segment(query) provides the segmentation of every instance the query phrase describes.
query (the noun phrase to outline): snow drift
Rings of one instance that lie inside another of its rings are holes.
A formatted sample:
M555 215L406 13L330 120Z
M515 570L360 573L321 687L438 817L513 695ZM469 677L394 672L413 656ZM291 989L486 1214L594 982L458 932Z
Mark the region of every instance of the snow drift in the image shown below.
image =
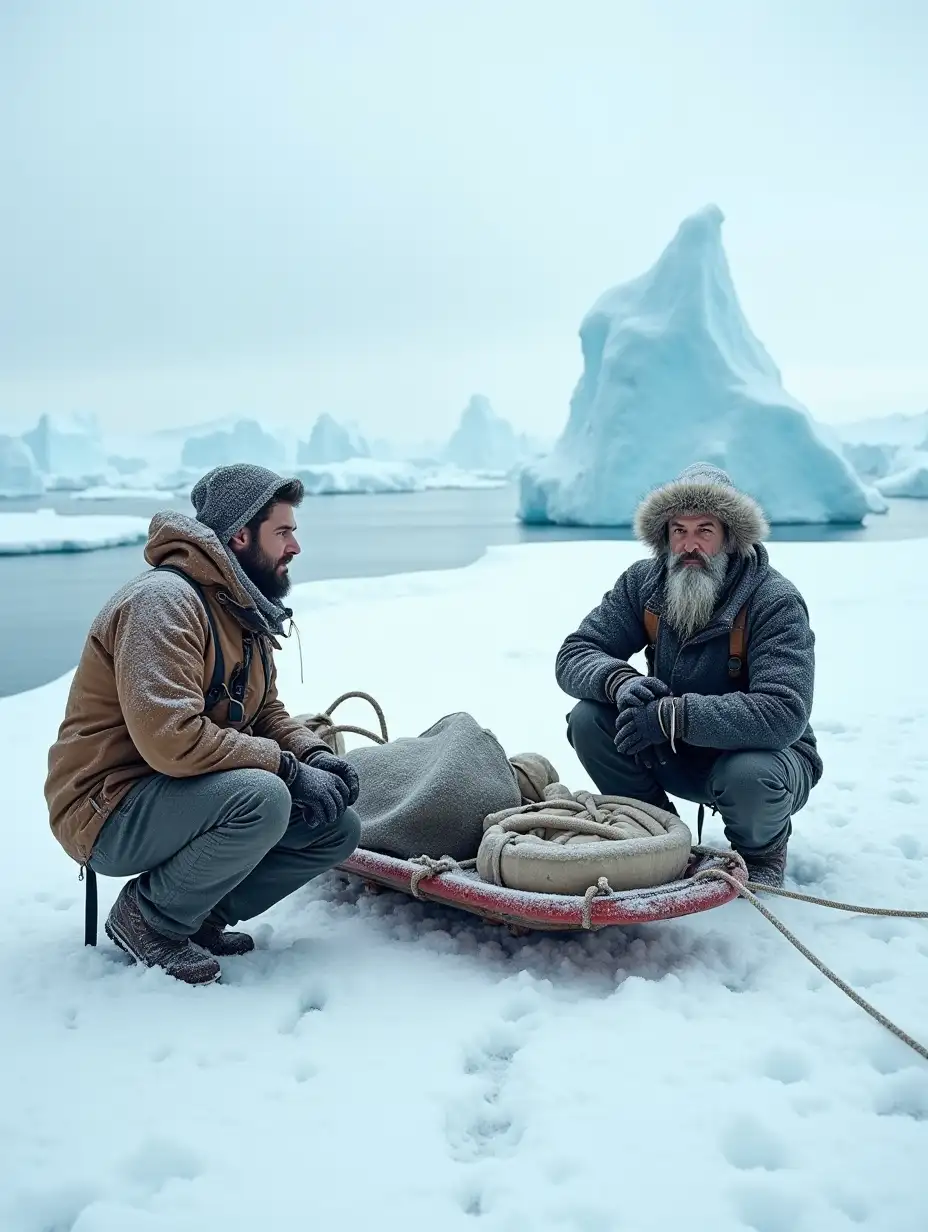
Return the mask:
M40 495L44 489L42 478L31 450L20 438L7 435L0 435L0 498L14 498Z
M458 468L479 472L508 472L521 460L523 453L521 443L509 422L497 414L486 397L482 395L473 395L462 413L460 421L443 452L444 459Z
M738 302L721 239L722 212L711 205L685 220L657 263L643 275L604 294L582 322L580 333L584 368L571 401L569 421L551 456L522 472L520 514L523 522L613 526L631 525L637 504L649 489L672 478L688 463L704 460L727 469L736 484L758 499L772 523L860 523L870 508L866 490L846 459L822 437L807 410L784 390L778 369L750 328Z

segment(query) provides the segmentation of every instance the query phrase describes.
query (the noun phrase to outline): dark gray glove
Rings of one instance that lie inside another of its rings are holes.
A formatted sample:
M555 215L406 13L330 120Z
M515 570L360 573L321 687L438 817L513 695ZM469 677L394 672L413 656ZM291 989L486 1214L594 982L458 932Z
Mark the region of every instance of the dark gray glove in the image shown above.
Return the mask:
M348 806L353 805L358 798L360 788L358 774L354 767L348 762L325 750L319 750L307 755L304 759L304 763L339 777L348 788Z
M613 699L620 712L628 707L644 706L651 702L670 695L671 690L664 682L657 678L649 676L643 677L636 676L625 679L614 692Z
M284 751L281 755L280 776L288 786L294 804L301 807L307 820L312 824L333 825L348 807L349 787L339 776L317 767L298 761L294 755Z
M630 705L620 712L616 724L615 746L620 753L633 757L667 742L668 738L661 725L659 712L660 700L655 700L643 705Z
M643 705L629 706L620 712L616 724L615 746L620 753L639 759L650 768L650 759L646 754L652 749L658 762L665 763L663 748L669 741L672 751L676 753L676 741L684 739L684 724L685 714L683 698L667 696Z

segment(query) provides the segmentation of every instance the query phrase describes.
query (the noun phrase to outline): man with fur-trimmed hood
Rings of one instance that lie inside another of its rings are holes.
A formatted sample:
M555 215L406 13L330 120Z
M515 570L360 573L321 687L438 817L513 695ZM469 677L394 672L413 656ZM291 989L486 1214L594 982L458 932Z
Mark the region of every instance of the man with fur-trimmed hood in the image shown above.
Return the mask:
M762 541L769 529L761 508L720 469L698 462L646 497L636 513L635 531L655 557L635 562L561 646L556 663L557 680L563 691L580 700L568 717L568 739L599 790L672 809L668 795L707 805L720 813L728 840L745 860L752 882L776 886L783 883L792 820L823 773L809 719L814 683L814 640L805 603L795 586L770 566ZM740 673L730 654L733 626L744 620L745 651ZM656 632L656 643L647 652L649 675L642 676L627 661L649 644L647 621Z

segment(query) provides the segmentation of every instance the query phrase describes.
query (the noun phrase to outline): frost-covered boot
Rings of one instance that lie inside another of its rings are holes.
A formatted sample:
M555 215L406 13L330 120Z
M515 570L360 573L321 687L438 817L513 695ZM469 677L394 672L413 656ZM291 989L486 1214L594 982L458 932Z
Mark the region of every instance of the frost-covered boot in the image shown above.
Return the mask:
M227 957L243 955L255 949L255 941L248 933L228 930L223 924L207 919L190 939L193 944L217 957Z
M744 856L747 867L749 883L762 887L778 888L783 885L787 860L787 846L785 844L777 850L762 855Z
M133 880L125 885L116 899L105 923L105 930L110 939L134 960L148 967L158 967L176 979L191 985L211 984L220 978L221 970L216 959L192 945L189 938L175 938L159 933L148 924L140 910L137 897L137 881Z

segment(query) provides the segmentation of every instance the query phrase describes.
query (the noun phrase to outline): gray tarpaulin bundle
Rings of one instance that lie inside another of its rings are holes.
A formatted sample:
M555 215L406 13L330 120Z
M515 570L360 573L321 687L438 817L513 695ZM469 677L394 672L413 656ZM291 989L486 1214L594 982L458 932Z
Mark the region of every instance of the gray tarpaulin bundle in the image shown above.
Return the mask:
M328 741L357 769L361 791L356 806L362 824L361 847L407 859L425 855L463 860L475 857L484 831L486 816L543 797L546 786L557 779L557 771L539 754L519 754L510 759L495 735L464 711L446 715L417 737L398 737L386 743L346 750L336 735ZM326 739L324 716L304 717Z

